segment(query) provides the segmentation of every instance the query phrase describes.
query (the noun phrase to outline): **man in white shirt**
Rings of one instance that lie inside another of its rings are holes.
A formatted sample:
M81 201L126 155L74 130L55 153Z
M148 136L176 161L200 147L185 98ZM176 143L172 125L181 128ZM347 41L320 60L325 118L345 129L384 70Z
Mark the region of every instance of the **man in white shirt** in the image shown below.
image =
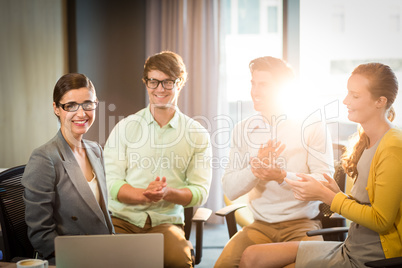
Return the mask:
M261 57L250 62L251 80L251 95L257 115L252 116L238 123L233 129L229 163L222 179L223 188L226 195L229 199L233 200L248 193L249 201L248 205L254 216L254 222L237 233L228 243L216 263L214 267L238 267L242 253L249 245L277 242L307 240L306 231L322 228L320 221L314 219L319 213L319 202L307 202L296 200L289 185L284 182L284 178L298 179L295 173L302 173L309 174L319 180L324 180L322 173L333 174L333 155L331 138L324 122L300 116L291 115L279 100L279 95L294 78L293 70L282 60L271 57ZM290 98L295 96L286 96Z

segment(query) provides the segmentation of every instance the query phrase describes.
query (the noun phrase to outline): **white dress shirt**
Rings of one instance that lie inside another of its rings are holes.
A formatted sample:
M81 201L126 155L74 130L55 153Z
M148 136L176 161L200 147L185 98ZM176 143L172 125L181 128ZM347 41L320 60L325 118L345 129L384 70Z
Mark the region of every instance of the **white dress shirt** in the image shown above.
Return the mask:
M324 180L322 173L328 173L331 177L334 173L332 143L330 135L325 123L313 117L300 120L287 118L283 116L269 120L271 124L266 124L261 115L257 114L238 123L233 129L229 163L226 168L222 181L224 191L228 198L233 200L245 194L249 194L249 207L254 215L254 219L272 223L305 218L313 218L319 214L319 201L308 202L296 200L293 195L291 188L286 182L279 184L275 181L261 181L253 175L249 162L251 157L256 157L260 146L272 138L286 145L285 149L277 160L277 164L287 172L287 177L291 179L297 179L296 173L309 174L317 179Z

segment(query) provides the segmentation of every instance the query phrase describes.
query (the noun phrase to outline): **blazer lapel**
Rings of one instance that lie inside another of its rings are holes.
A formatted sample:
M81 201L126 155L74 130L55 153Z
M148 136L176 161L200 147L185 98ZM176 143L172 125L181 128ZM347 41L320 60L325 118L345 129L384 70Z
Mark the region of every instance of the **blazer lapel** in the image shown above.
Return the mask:
M88 158L96 175L98 179L98 183L101 191L102 198L107 198L106 192L106 188L105 175L103 164L101 162L101 158L93 151L96 149L92 149L84 140L84 143L87 153Z
M96 175L100 191L101 204L101 208L103 213L103 217L107 224L110 230L114 229L112 223L108 220L109 218L109 214L107 206L107 197L108 199L104 166L102 162L104 160L101 156L101 152L99 147L96 147L92 148L84 139L84 145L87 151L87 155L89 160ZM96 151L98 153L95 153L95 149Z
M69 178L77 191L82 197L84 201L99 218L103 222L105 222L105 217L96 200L89 186L73 153L71 149L60 132L59 131L59 136L58 143L60 151L64 158L63 165L68 174ZM91 163L97 161L91 161L91 158L95 158L97 159L91 151L92 154L91 157L89 155L88 157ZM98 177L99 172L94 171ZM87 152L92 150L88 149Z

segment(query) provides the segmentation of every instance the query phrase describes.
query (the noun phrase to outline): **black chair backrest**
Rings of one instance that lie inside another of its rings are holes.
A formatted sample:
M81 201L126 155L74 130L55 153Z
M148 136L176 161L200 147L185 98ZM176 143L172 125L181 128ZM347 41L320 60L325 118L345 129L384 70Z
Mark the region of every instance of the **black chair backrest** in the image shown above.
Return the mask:
M342 167L341 156L344 152L346 148L342 145L334 143L333 145L334 157L334 165L335 171L333 179L336 181L339 187L342 192L345 192L346 182L346 180L347 176ZM334 213L330 210L330 206L326 204L322 203L319 208L320 208L320 213L319 218L328 218ZM337 227L339 226L327 226L325 221L324 220L323 227L324 228Z
M4 244L4 261L10 261L16 257L25 257L30 258L34 257L34 250L27 236L27 226L25 220L25 207L23 197L24 188L21 183L21 179L25 169L25 165L18 166L8 169L0 173L0 218L2 233Z
M184 218L185 223L184 228L186 240L190 240L190 236L192 227L192 219L194 212L194 207L187 207L184 209L185 219Z
M330 206L322 202L319 207L320 213L318 217L321 221L323 228L342 227L346 226L346 220L342 217L334 219L330 217L335 213L330 210ZM336 162L335 168L334 179L337 183L341 191L345 193L346 180L347 176L340 162ZM346 233L340 233L338 234L331 234L323 235L324 241L343 241L346 237Z
M336 181L341 191L345 192L346 176L346 174L343 169L340 163L335 166L335 171L333 179ZM327 205L327 204L322 203L321 205L320 203L320 211L323 217L329 217L334 213L330 210L330 206Z

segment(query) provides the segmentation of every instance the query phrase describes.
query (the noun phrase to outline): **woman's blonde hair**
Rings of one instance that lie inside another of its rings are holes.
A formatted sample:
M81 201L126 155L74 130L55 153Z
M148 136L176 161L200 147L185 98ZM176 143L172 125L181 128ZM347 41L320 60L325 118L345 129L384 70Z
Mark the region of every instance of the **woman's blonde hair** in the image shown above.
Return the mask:
M379 63L369 63L365 64L362 64L355 68L350 76L358 74L363 76L369 80L369 85L368 89L373 99L377 99L383 96L387 99L386 109L389 111L387 116L390 121L393 121L395 117L395 111L392 105L394 102L398 92L398 81L393 71L389 66ZM370 140L360 125L358 127L358 132L353 135L350 141L352 146L346 150L342 157L343 166L346 172L351 178L356 179L358 175L357 164L363 152L368 147Z

